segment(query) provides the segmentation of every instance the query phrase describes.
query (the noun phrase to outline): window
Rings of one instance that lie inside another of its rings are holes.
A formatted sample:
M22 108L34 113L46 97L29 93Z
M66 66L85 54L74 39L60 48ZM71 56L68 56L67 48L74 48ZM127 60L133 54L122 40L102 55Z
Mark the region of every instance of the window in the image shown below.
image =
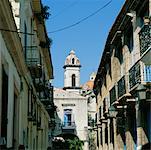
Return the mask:
M64 109L64 126L71 126L72 120L72 109Z
M101 105L99 108L99 115L100 119L102 116L101 113L102 115L101 111L102 113Z
M108 129L106 124L105 131L105 143L108 143Z
M124 44L127 45L127 48L128 46L130 53L133 49L133 28L131 23L130 22L131 25L127 31L126 32L124 36Z
M75 62L75 59L73 57L72 59L72 64L76 63Z
M75 87L76 83L75 78L75 74L73 74L72 77L72 87Z
M1 116L1 120L2 118L1 123L1 137L5 139L6 142L7 139L7 123L8 119L7 121L8 109L8 75L7 75L3 65L2 66L2 101ZM6 144L5 142L4 144Z
M115 53L115 57L117 57L121 65L123 63L123 59L122 50L122 42L120 38L119 40L116 44L116 45L115 49L116 47Z

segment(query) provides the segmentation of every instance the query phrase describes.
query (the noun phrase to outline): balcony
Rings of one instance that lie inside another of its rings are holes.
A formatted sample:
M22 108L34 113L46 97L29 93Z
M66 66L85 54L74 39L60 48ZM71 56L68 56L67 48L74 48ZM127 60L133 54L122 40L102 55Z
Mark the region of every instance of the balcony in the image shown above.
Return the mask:
M130 90L134 87L139 83L146 84L151 83L151 65L146 65L144 64L140 65L140 62L137 62L129 71L129 84Z
M49 128L54 128L56 124L55 119L51 118L51 120L49 120Z
M45 87L45 83L43 79L41 78L35 78L33 81L34 84L37 91L37 92L41 92L44 91Z
M62 125L62 129L75 129L76 127L75 122L67 121L69 122L64 122Z
M117 95L116 92L117 94L117 89L116 84L110 91L110 104L113 104L117 99Z
M32 78L40 78L42 75L42 69L40 57L40 54L37 46L27 46L23 49L25 50L25 55L26 63L31 73Z
M48 89L47 88L45 89L41 92L39 94L39 98L41 102L45 105L49 105L53 102L50 100L50 93Z
M50 117L50 118L54 118L54 112L55 112L57 107L52 103L53 104L45 106L45 108L47 111Z
M150 46L151 48L151 25L144 25L141 30L139 34L140 42L140 55L142 56L149 48Z
M108 97L104 98L103 103L103 115L105 118L108 112L108 98L106 98Z
M125 94L126 93L126 89L125 76L124 76L118 81L117 85L118 83L118 98L119 98Z
M136 63L134 66L133 65L129 71L129 88L131 89L136 85L141 82L141 75L140 62Z

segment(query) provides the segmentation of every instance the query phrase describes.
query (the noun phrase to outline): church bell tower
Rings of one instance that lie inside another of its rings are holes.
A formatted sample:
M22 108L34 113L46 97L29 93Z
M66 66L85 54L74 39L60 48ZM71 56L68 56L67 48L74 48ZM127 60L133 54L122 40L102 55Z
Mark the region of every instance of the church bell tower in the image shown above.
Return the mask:
M63 65L64 71L64 90L70 91L73 92L79 93L81 88L80 85L80 69L81 67L80 62L78 58L75 54L74 50L71 50L69 54L66 58L64 66Z

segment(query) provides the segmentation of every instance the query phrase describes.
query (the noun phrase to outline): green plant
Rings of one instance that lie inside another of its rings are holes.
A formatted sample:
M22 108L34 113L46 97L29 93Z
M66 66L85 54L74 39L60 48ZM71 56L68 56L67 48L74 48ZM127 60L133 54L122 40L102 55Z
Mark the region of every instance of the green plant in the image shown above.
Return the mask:
M69 139L67 140L69 144L69 150L83 150L83 148L82 148L84 144L85 143L77 138L72 139L74 140Z
M51 14L49 12L49 8L50 10L49 6L42 6L42 12L41 13L43 18L45 19L49 19L49 17Z
M42 9L40 13L35 13L35 15L39 21L40 23L44 23L44 19L46 19L46 20L50 18L48 17L52 14L49 13L49 6L42 6Z

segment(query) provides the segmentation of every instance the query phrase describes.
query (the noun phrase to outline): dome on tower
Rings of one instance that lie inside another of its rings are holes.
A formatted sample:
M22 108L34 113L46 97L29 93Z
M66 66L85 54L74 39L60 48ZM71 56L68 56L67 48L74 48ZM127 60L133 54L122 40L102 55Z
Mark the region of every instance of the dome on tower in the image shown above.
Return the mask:
M71 50L69 54L66 58L64 67L69 66L79 66L80 68L80 62L78 58L75 54L74 50Z

